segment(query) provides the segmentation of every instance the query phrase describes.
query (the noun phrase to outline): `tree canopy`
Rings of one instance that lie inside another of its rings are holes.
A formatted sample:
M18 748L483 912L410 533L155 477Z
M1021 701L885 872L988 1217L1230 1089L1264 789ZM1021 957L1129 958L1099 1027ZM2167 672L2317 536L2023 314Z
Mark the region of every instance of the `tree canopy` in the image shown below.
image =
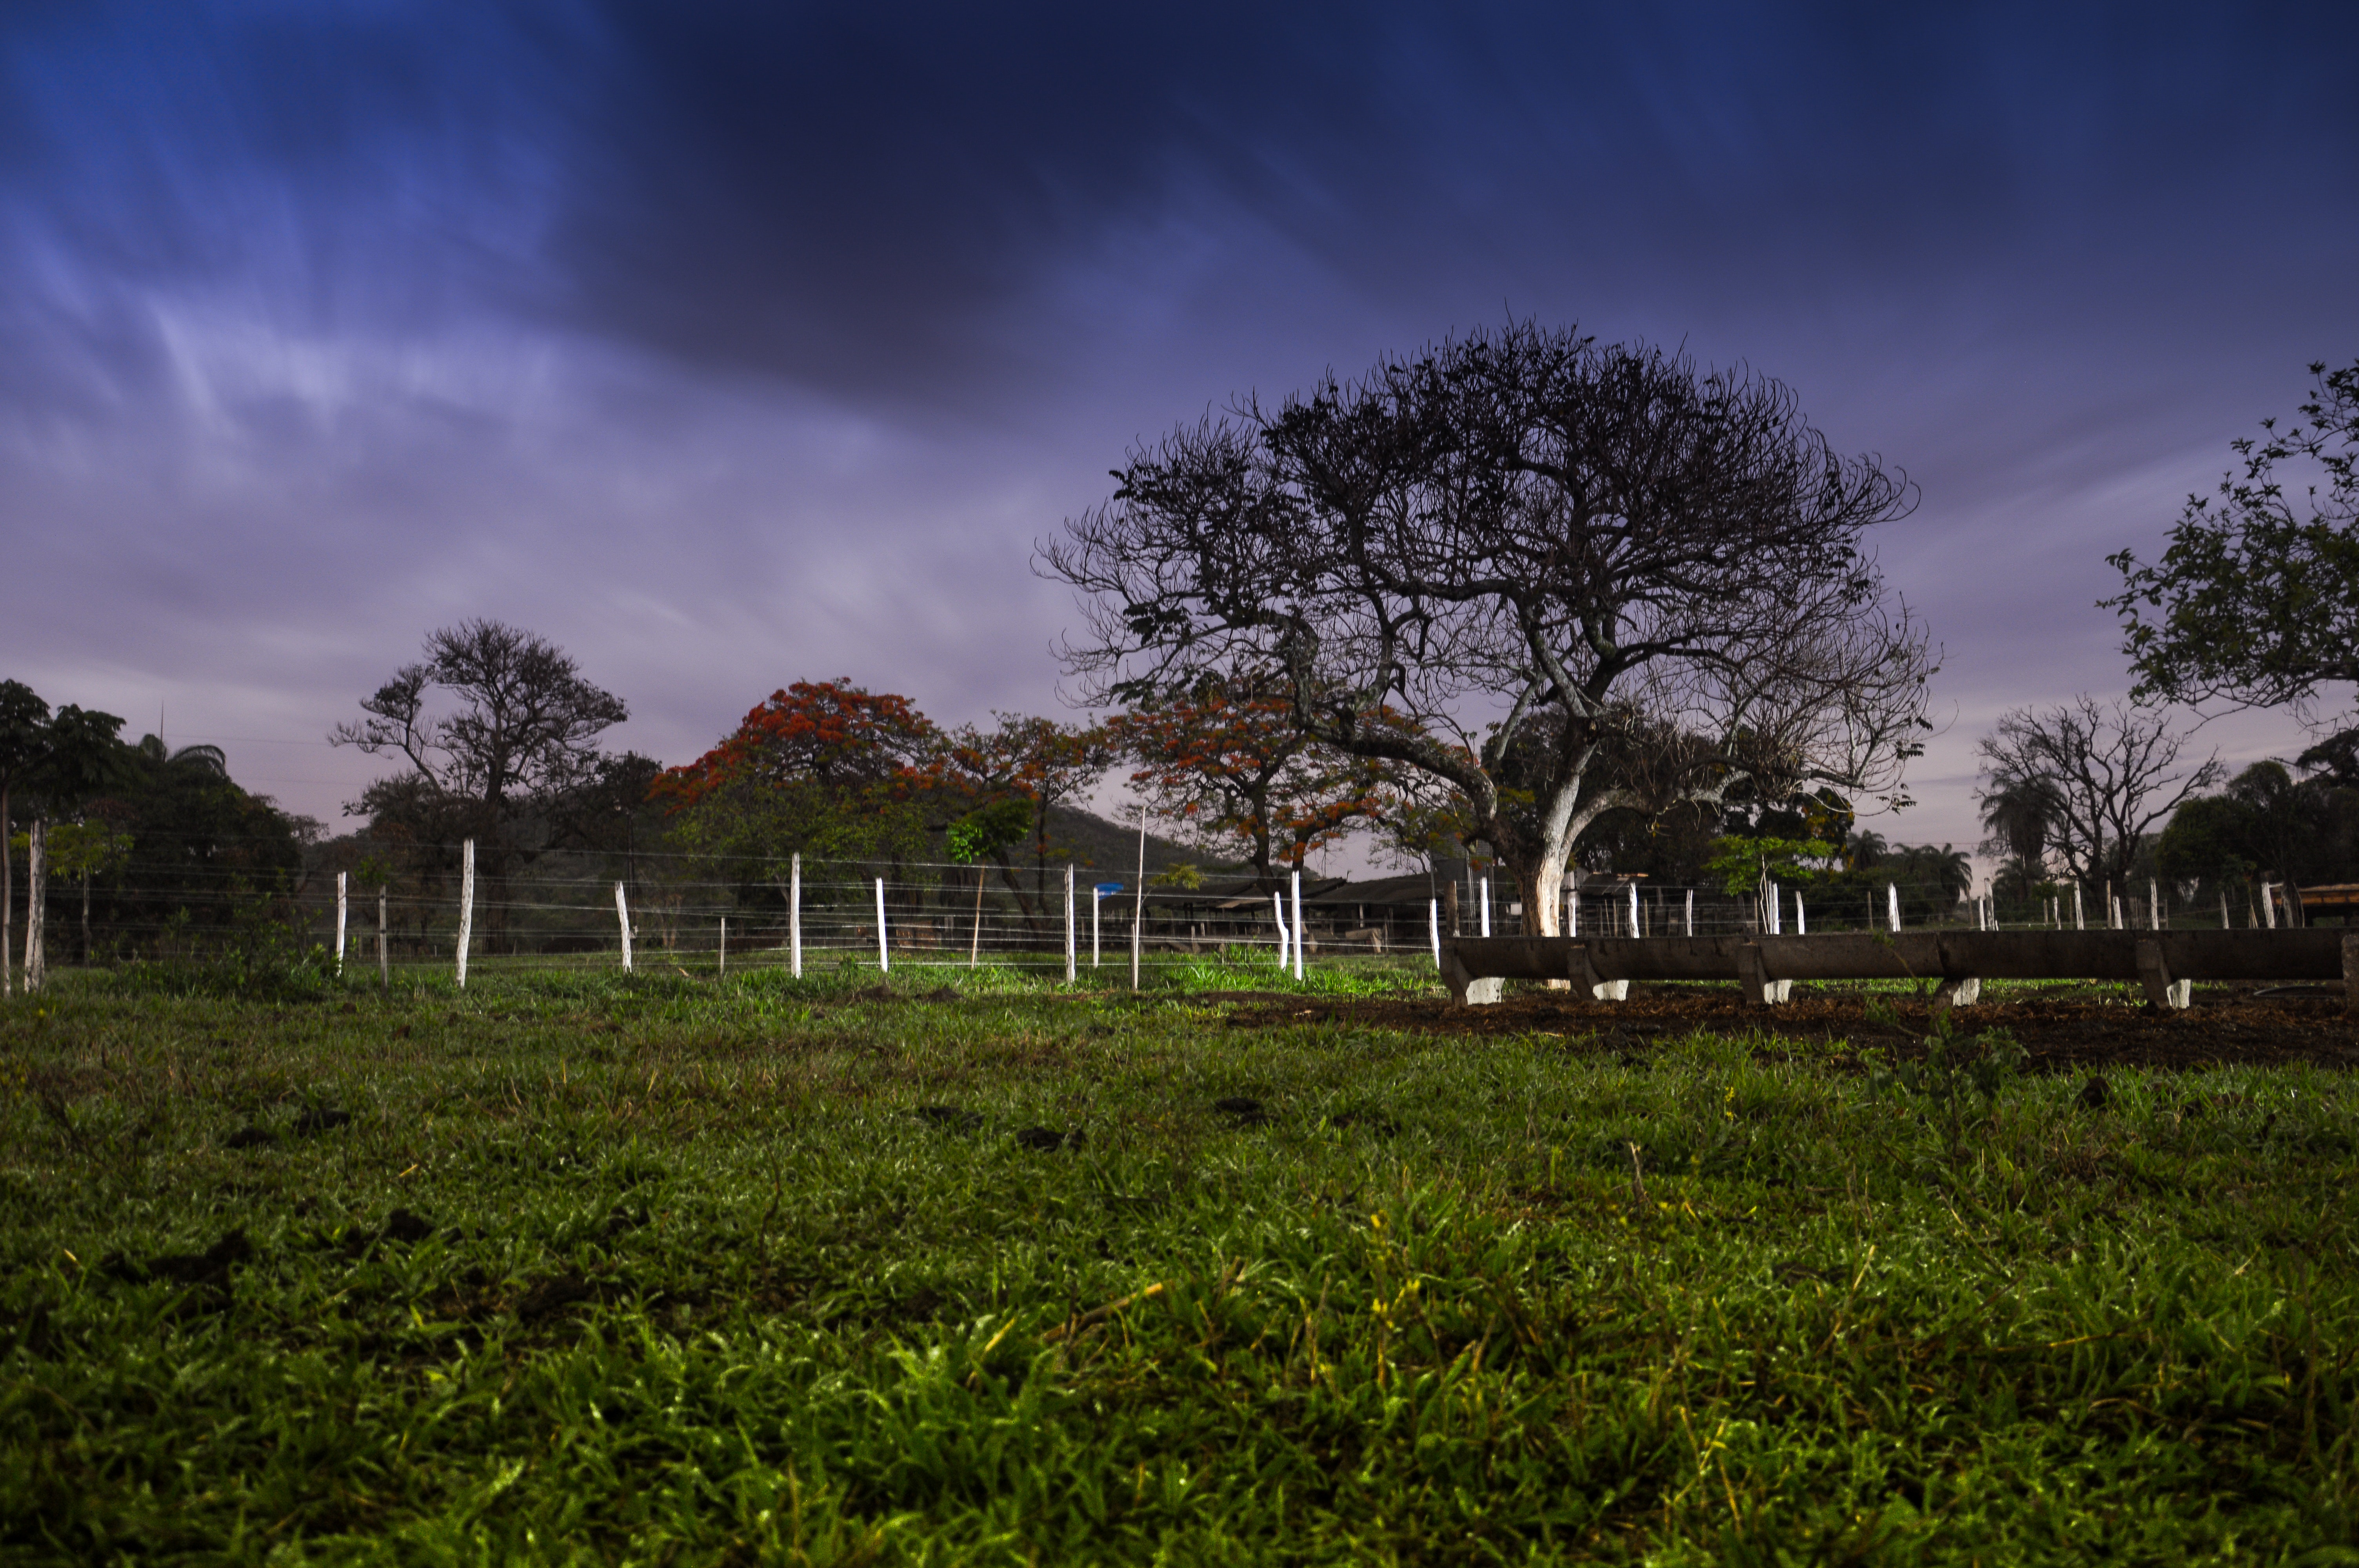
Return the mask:
M1745 370L1704 371L1685 356L1525 323L1452 339L1344 382L1331 376L1272 409L1255 400L1130 454L1113 497L1040 550L1042 569L1081 590L1087 622L1063 650L1090 698L1123 701L1247 669L1277 669L1302 729L1347 754L1419 769L1463 798L1471 831L1516 870L1546 932L1557 928L1557 886L1576 838L1604 812L1723 799L1740 787L1775 797L1818 782L1895 799L1924 719L1927 640L1866 553L1865 531L1908 510L1910 487L1873 458L1843 458L1805 421L1788 387Z
M2101 602L2120 617L2140 699L2307 707L2327 687L2359 683L2359 362L2330 373L2322 361L2310 365L2315 386L2295 422L2261 421L2261 436L2231 441L2242 467L2223 474L2214 495L2190 495L2159 560L2147 566L2128 549L2108 557L2123 578L2123 592ZM2314 761L2351 763L2354 736L2348 726L2320 747Z

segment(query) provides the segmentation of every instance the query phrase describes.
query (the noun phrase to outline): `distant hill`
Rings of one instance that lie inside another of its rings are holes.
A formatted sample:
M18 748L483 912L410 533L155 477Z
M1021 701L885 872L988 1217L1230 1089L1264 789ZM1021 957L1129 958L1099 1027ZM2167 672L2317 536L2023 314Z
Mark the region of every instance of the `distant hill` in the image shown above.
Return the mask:
M1058 807L1051 810L1049 834L1054 863L1060 865L1069 858L1082 868L1100 874L1092 880L1130 881L1136 875L1140 853L1136 825L1127 827L1080 809ZM1239 862L1218 860L1154 833L1150 827L1146 845L1146 866L1150 877L1180 863L1190 863L1208 874L1233 873L1243 869Z

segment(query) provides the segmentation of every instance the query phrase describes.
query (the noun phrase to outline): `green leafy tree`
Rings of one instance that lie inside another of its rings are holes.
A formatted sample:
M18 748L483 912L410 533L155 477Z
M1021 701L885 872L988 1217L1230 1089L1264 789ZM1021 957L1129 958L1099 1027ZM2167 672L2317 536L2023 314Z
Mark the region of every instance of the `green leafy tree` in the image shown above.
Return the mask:
M2108 559L2122 575L2123 592L2101 602L2120 617L2139 698L2308 709L2324 687L2359 684L2359 362L2330 373L2323 362L2310 364L2315 385L2298 419L2281 429L2275 419L2263 420L2260 436L2232 441L2243 468L2224 474L2214 496L2190 495L2160 560L2147 566L2126 548ZM2345 725L2309 755L2358 780L2359 734Z

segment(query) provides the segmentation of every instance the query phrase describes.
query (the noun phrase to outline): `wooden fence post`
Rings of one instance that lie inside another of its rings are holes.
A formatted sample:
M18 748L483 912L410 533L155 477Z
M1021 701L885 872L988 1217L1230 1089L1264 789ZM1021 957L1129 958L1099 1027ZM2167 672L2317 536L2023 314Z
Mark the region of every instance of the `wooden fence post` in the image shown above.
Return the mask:
M1292 935L1293 977L1299 983L1304 977L1304 923L1301 892L1301 874L1299 867L1291 874L1293 931ZM1484 934L1488 935L1488 879L1484 882Z
M472 932L472 919L475 875L475 841L471 838L463 841L460 919L456 950L456 982L459 989L464 989Z

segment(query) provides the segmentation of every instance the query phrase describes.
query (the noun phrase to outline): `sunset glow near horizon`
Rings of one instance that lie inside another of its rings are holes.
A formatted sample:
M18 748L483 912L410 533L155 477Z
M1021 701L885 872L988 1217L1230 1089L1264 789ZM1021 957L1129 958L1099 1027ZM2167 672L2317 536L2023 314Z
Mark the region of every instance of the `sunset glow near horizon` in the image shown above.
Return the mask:
M1875 541L1885 571L1942 644L1935 738L1888 839L1974 843L1973 742L2006 708L2126 689L2108 553L2154 554L2189 492L2208 492L2263 416L2291 415L2315 362L2359 356L2359 12L2342 6L2072 12L2018 5L1930 17L1868 7L1335 7L859 12L723 5L255 5L11 6L0 28L0 514L8 676L180 742L221 742L240 782L330 822L386 765L323 741L434 627L488 615L547 634L634 710L611 741L676 762L698 754L773 687L837 676L908 696L940 722L1061 709L1051 640L1075 619L1068 591L1034 575L1032 546L1104 496L1127 448L1253 392L1270 398L1509 315L1669 345L1783 379L1835 446L1907 470L1921 501ZM2248 715L2204 732L2234 762L2299 748L2288 715Z

